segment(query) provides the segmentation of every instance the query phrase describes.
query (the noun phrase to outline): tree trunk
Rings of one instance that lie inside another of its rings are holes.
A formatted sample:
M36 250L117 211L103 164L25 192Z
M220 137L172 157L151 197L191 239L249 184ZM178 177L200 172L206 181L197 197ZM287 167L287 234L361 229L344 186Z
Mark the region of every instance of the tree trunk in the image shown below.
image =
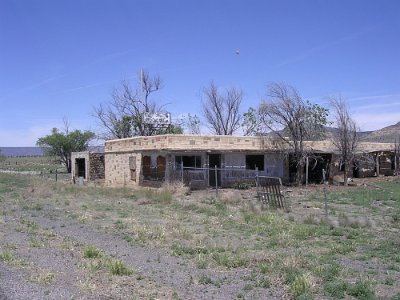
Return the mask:
M297 168L296 185L298 185L298 186L303 184L304 178L304 166L303 164L299 162Z
M72 169L71 163L71 159L67 159L66 164L67 172L70 173L71 173Z
M344 169L344 177L343 175L344 182L344 186L348 186L348 163L346 163Z

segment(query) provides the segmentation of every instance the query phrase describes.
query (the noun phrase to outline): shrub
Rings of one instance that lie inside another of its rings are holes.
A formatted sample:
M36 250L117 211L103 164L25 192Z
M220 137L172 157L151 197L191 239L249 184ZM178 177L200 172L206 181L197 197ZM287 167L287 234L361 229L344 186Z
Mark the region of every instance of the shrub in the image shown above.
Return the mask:
M8 263L12 262L16 260L16 258L11 252L5 251L0 253L0 260L4 262Z
M101 257L101 250L93 246L88 246L84 248L84 253L83 253L85 258L97 258Z
M111 274L121 276L125 275L129 275L133 274L133 270L129 269L122 260L113 260L115 261L111 261L109 266Z
M369 300L376 299L375 293L374 292L371 288L370 284L367 282L359 281L354 284L349 286L347 290L347 294L354 297L358 299Z
M236 181L232 184L232 188L240 190L247 190L255 186L255 183L247 181Z
M296 298L306 294L310 291L312 285L310 277L308 274L303 274L295 277L294 281L290 284L289 292Z
M199 279L199 283L202 284L212 284L213 282L211 278L210 277L203 274Z
M231 268L236 268L243 267L247 266L249 262L247 258L245 257L240 256L236 255L229 255L229 254L225 252L223 253L213 253L212 257L217 264L218 265L223 266L230 269Z
M340 299L345 298L345 293L347 289L347 285L345 282L341 281L330 281L325 284L324 287L325 292L330 296L336 299Z

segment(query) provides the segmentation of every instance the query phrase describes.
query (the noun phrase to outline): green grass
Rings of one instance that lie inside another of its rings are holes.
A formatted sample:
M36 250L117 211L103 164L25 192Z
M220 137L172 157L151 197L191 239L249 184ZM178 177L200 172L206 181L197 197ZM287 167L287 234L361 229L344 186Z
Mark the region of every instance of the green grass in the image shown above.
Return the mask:
M4 252L0 252L0 260L6 263L8 263L10 264L16 261L17 259L11 252L7 251L2 251Z
M21 259L16 256L11 252L7 250L0 252L0 261L1 261L10 265L19 267L23 267L28 265L29 264L25 261Z
M51 272L40 272L42 273L35 274L30 277L30 281L35 283L42 284L46 285L51 283L54 279L55 278L55 274Z
M339 279L335 280L326 282L324 286L324 290L326 294L327 295L335 299L341 299L345 298L346 292L348 285L347 283Z
M247 257L229 253L225 252L223 253L213 253L211 257L218 266L222 266L227 268L229 269L236 268L245 267L248 265L249 261Z

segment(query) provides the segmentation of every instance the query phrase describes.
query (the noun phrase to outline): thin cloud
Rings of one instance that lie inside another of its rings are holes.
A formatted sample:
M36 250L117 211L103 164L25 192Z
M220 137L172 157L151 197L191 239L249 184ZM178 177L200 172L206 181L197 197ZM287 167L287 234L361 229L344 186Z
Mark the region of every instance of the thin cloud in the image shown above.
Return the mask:
M85 85L72 88L60 91L50 95L58 95L58 94L74 92L80 90L82 90L98 86L100 86L116 82L119 80L116 80L112 81L102 82Z
M379 26L380 25L373 25L375 26L370 26L360 31L353 33L349 35L333 41L313 47L296 56L287 59L276 65L275 67L278 68L298 62L306 59L312 55L316 53L321 52L324 50L329 48L335 46L354 40L369 33Z
M50 94L52 95L57 95L59 94L72 92L76 91L90 88L109 84L119 82L121 81L121 79L117 79L115 80L107 81L103 82L93 83L76 87L71 88L64 90L59 91L55 93ZM137 76L129 76L131 77L126 77L125 80L132 79L136 77Z
M391 98L400 97L400 94L387 94L385 95L378 95L368 96L358 97L350 98L347 100L351 101L355 101L368 100L378 99Z
M122 56L126 55L134 51L133 49L129 50L128 50L111 53L103 56L89 63L85 64L80 67L59 75L47 78L41 81L14 91L1 97L0 96L0 100L3 100L11 96L27 91L33 90L46 85L54 81L68 76L79 72L90 66L92 66L111 59Z
M357 110L366 110L375 109L386 108L390 108L396 106L400 106L400 102L394 102L390 103L378 104L373 104L357 106Z
M45 85L51 82L60 78L64 77L66 75L60 75L58 76L50 77L32 85L27 86L18 90L12 92L1 97L0 96L0 100L3 100L9 97L22 92L33 90L40 87Z

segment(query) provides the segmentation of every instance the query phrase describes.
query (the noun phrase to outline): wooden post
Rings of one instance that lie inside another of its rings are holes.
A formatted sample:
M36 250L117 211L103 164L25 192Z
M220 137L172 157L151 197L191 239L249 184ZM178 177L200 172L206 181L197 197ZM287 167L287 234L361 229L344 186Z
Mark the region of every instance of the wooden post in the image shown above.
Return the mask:
M326 182L327 184L326 179L326 172L324 168L322 171L324 186L323 190L324 192L324 199L325 213L325 217L327 220L328 216L328 212L327 199Z
M184 181L184 179L183 176L184 178L183 173L183 160L181 163L181 176L182 184Z
M305 179L306 189L308 185L308 181L309 165L309 159L307 155L306 160L306 181Z
M57 170L56 168L55 173L55 179L56 183L58 179L57 176L58 178L57 174L58 176Z
M380 173L379 157L379 153L377 153L376 158L376 174L378 178Z
M216 198L218 198L218 174L217 165L215 165L215 184L216 194Z

